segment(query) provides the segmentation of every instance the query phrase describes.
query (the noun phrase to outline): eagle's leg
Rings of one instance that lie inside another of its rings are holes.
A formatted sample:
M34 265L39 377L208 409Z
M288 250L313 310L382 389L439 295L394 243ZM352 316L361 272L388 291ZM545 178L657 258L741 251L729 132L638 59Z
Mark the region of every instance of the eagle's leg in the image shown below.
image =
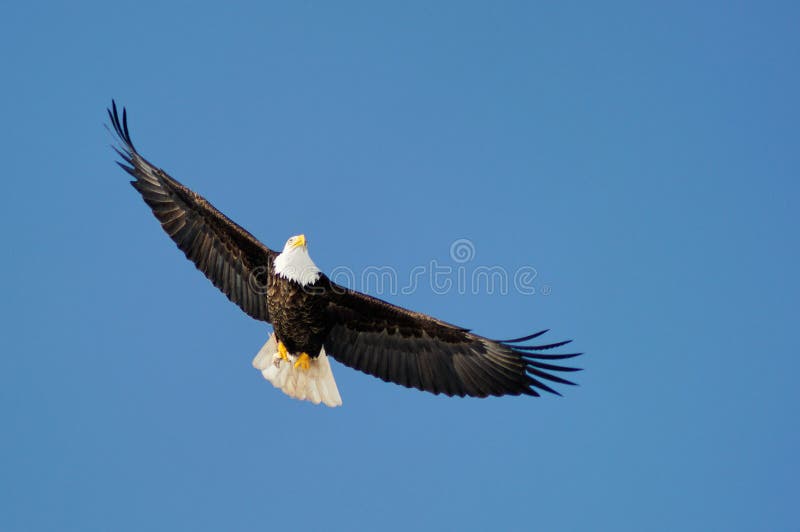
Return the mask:
M289 360L288 353L287 349L283 343L283 342L279 341L278 344L278 354L280 358L288 362Z
M302 353L298 357L293 367L297 369L308 370L310 366L311 357L306 353Z

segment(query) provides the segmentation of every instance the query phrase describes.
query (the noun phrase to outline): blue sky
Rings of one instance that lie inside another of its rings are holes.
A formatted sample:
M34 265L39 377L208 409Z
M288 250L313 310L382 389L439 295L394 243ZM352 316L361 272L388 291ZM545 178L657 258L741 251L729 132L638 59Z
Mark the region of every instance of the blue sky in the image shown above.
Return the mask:
M797 387L798 268L799 10L793 2L674 2L656 7L637 2L415 2L304 2L237 4L8 3L0 7L2 194L5 241L2 353L0 360L0 530L456 529L461 530L789 530L796 527L800 394ZM390 266L402 275L433 260L455 267L449 248L457 239L469 239L476 254L464 266L534 267L536 293L438 290L422 283L409 294L377 294L498 339L550 328L549 340L574 338L583 371L561 397L458 400L411 391L334 365L345 406L335 411L289 400L249 366L269 331L228 303L174 247L115 164L104 114L112 96L129 108L132 134L142 152L274 248L296 232L308 235L314 260L325 270Z

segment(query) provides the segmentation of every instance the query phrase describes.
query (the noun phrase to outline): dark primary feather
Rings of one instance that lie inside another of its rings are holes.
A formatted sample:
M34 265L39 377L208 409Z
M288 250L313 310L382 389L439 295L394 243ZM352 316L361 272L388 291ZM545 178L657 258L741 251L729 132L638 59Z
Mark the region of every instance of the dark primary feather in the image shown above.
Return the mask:
M127 126L127 112L123 109L121 121L114 101L108 112L112 126L121 144L121 149L115 149L125 162L118 164L136 179L130 182L150 207L165 231L183 252L210 281L245 312L253 318L269 322L266 291L268 274L272 272L272 263L275 253L212 206L209 202L145 160L134 148Z
M490 340L427 315L411 311L370 296L334 284L326 280L330 285L330 300L328 306L329 332L324 344L326 353L346 365L386 381L438 394L479 397L522 394L538 396L540 390L561 395L543 381L572 385L573 383L551 372L578 372L577 368L544 363L540 361L573 358L581 353L551 355L532 352L561 346L569 342L532 346L520 344L542 335L545 331L508 341Z

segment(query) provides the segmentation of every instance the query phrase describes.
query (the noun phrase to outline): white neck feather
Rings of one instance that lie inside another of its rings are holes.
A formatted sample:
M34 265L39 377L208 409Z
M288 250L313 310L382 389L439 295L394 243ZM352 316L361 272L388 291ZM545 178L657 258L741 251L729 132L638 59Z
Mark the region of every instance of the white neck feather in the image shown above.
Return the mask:
M276 257L274 264L275 272L280 276L286 279L296 282L302 286L314 283L319 279L321 272L311 259L306 248L302 247L297 247L289 250L285 250Z

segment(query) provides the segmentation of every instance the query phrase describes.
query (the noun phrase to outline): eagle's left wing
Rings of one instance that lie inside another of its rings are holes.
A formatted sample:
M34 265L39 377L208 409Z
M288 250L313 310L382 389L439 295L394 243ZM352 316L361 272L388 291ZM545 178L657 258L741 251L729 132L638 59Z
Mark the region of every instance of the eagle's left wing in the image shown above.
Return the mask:
M386 381L438 394L479 397L523 394L537 396L539 390L559 394L542 380L566 384L575 384L552 373L578 371L578 369L544 362L575 357L581 353L559 354L544 354L538 352L566 345L569 341L540 345L524 345L547 331L542 331L525 337L506 341L490 340L427 315L411 311L362 293L345 288L330 282L329 289L328 317L330 329L324 344L326 353L346 365Z
M134 147L128 130L126 112L124 108L121 121L115 104L112 100L112 109L107 110L114 130L121 144L121 149L115 149L125 162L118 164L135 179L131 183L151 209L156 218L160 221L163 229L200 271L233 302L254 319L270 322L267 303L266 284L276 253L264 245L244 229L229 219L201 196L189 189L160 169L154 166L141 156Z

